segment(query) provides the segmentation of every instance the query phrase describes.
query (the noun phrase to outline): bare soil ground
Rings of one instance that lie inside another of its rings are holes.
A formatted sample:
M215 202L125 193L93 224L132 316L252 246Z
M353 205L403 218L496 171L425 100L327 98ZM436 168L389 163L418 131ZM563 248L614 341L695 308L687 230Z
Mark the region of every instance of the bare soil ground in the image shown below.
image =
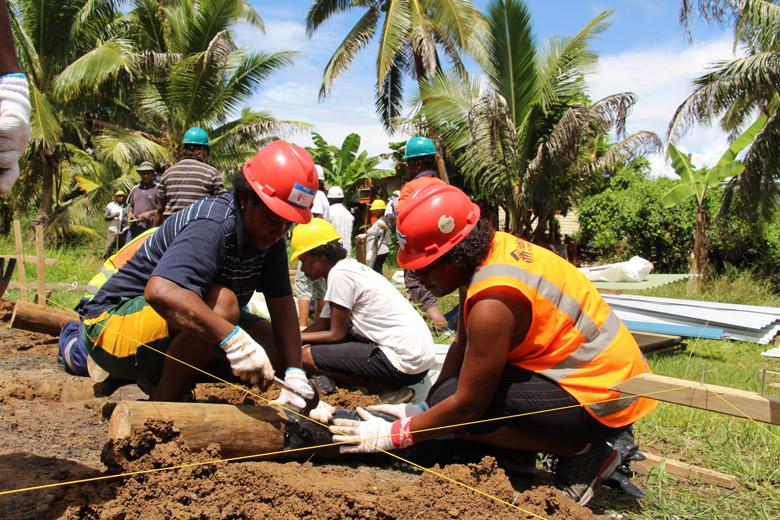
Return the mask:
M248 518L340 518L391 519L412 518L511 519L524 518L575 519L594 518L590 510L580 507L552 487L527 480L510 480L492 456L473 463L433 466L437 472L516 505L520 510L496 501L434 475L391 462L335 465L304 462L250 462L209 464L4 495L3 491L91 477L219 459L220 453L218 444L201 451L190 450L170 423L153 423L130 439L109 444L107 416L113 404L123 399L142 399L146 397L134 384L122 387L103 397L94 398L91 381L66 374L56 363L57 340L48 336L0 328L0 519L67 519ZM251 404L261 400L223 384L198 385L195 394L197 401ZM341 409L377 402L375 397L342 391L325 399ZM277 397L273 389L262 397Z

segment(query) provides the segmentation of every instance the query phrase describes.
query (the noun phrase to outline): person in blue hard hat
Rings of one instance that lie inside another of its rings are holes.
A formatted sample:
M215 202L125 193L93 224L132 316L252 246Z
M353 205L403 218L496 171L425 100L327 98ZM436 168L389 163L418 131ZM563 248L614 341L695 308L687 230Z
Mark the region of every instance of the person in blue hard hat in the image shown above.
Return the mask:
M187 130L183 136L180 160L164 172L159 182L157 196L157 220L158 224L176 212L205 197L218 196L226 192L220 172L207 163L209 152L209 137L206 131L198 127L192 127Z

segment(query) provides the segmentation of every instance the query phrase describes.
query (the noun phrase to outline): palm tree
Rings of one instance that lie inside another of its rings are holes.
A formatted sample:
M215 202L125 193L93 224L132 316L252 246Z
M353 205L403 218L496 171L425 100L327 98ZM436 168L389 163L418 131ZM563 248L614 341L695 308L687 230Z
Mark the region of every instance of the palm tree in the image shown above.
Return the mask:
M391 170L378 170L374 168L379 164L378 158L369 156L366 150L359 153L361 139L358 134L352 133L346 136L340 147L330 144L319 134L313 131L312 138L315 146L307 148L315 162L323 167L327 184L342 187L346 200L356 200L358 186L364 181L370 179L379 179L396 174Z
M716 188L728 178L737 178L745 169L744 164L736 156L754 140L766 123L767 117L762 115L742 134L734 140L713 168L694 168L689 157L680 151L674 144L670 143L667 152L675 171L680 178L678 183L662 196L661 201L665 208L669 208L693 199L696 204L696 213L693 250L691 256L691 274L707 276L709 269L709 246L706 234L708 221L705 203L711 190ZM692 276L690 288L695 289L700 281L698 276Z
M541 241L552 223L556 212L569 210L583 182L606 170L615 168L640 153L660 150L660 140L652 132L637 132L606 148L600 146L608 132L613 128L620 137L624 134L625 120L637 97L630 93L614 94L591 104L585 95L584 75L598 58L588 47L590 41L605 29L610 11L602 12L573 37L551 39L539 50L534 41L528 9L521 0L493 0L487 16L487 66L484 72L490 85L481 92L479 78L440 74L425 83L421 90L421 108L414 122L435 129L463 172L464 178L481 197L503 206L507 210L513 233L530 236L532 227L534 240Z
M260 147L268 137L286 135L309 127L307 123L275 119L269 112L241 108L257 91L267 77L281 68L291 65L296 52L250 52L235 45L232 28L238 22L247 22L259 30L263 29L262 19L245 0L218 0L182 1L163 3L152 0L132 0L132 9L122 18L122 31L93 52L81 58L64 72L56 87L66 96L80 95L86 86L78 79L85 70L102 71L93 75L92 88L97 88L117 77L126 80L128 86L123 93L123 102L106 130L118 142L124 142L125 129L131 128L161 147L170 162L177 154L182 136L190 126L201 126L210 133L210 162L223 171L238 166Z
M723 23L735 23L735 46L744 51L739 57L714 63L710 71L693 80L693 91L677 109L669 125L668 132L670 141L677 141L694 123L710 124L719 119L722 128L734 139L755 116L756 112L765 114L768 119L764 128L756 137L744 158L745 172L734 180L727 190L727 200L731 201L735 194L752 213L758 210L765 216L776 207L780 190L780 95L776 86L780 83L780 6L767 0L739 0L699 1L697 5L691 0L683 0L681 8L681 20L686 21L696 7L705 19Z
M464 71L460 53L464 50L478 57L481 53L477 36L483 23L481 16L468 0L315 0L307 15L307 34L311 37L321 24L334 15L353 9L364 9L364 13L334 52L324 70L320 92L320 98L329 95L335 82L341 74L349 68L357 53L367 45L380 28L376 70L376 111L387 130L394 129L394 120L399 117L403 106L403 80L407 75L420 82L441 69L440 50L446 55L456 70Z
M27 76L30 87L32 137L28 150L20 162L21 180L15 188L16 200L20 201L18 208L38 195L38 220L45 223L51 218L53 205L60 196L63 164L73 149L87 148L94 120L101 107L105 107L107 96L86 89L92 77L84 76L72 80L84 87L82 95L67 97L60 96L55 87L64 70L93 51L110 37L111 30L120 16L111 0L97 0L87 3L77 0L9 1L12 26L20 64Z

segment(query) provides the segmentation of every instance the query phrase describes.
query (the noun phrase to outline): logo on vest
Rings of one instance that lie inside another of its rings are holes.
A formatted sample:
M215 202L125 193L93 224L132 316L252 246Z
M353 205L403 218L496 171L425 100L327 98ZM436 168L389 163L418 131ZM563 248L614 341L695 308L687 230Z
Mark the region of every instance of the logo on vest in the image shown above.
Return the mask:
M448 234L452 233L455 227L455 222L453 216L443 215L438 219L438 228L442 234Z
M527 263L533 263L533 254L530 247L528 243L521 239L517 239L516 242L517 248L510 255L517 261L523 261Z

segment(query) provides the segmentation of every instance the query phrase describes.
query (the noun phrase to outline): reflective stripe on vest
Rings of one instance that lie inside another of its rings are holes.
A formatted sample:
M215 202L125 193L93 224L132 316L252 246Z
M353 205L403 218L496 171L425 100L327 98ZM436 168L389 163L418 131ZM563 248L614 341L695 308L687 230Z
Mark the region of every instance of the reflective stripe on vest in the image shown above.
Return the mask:
M620 321L590 282L574 267L547 250L506 233L496 232L490 252L483 264L472 276L462 312L468 322L470 308L480 293L494 287L516 290L530 303L530 322L523 338L513 338L507 354L507 363L535 373L554 381L577 400L589 414L608 427L622 427L640 419L655 407L655 401L624 395L609 388L636 375L651 371L630 332Z

